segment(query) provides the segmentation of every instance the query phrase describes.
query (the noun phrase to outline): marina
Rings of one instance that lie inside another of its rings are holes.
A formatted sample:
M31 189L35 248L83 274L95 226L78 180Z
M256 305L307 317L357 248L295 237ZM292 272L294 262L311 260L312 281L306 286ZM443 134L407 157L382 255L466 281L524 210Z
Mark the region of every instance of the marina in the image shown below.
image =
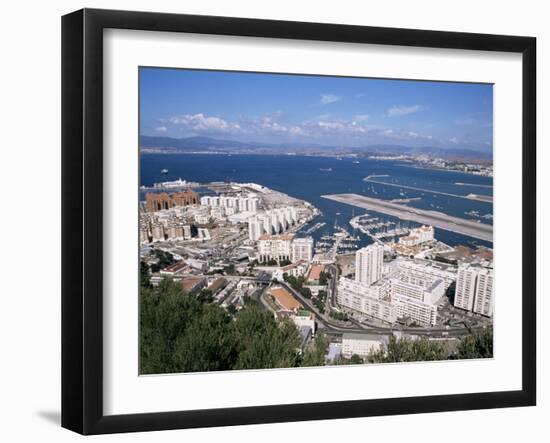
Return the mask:
M492 225L456 217L450 216L441 212L424 210L390 202L379 199L353 194L333 194L331 195L322 195L323 198L396 217L402 220L410 220L421 224L430 225L445 230L472 237L489 242L493 242L493 229Z

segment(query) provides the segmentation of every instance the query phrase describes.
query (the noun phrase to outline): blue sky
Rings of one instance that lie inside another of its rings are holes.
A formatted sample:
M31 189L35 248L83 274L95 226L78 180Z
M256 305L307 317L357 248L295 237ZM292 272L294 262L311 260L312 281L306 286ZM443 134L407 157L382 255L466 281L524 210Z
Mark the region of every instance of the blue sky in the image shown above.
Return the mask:
M289 143L321 144L331 146L355 147L375 144L472 149L489 152L492 148L492 130L493 98L491 85L458 83L268 74L148 68L140 68L140 130L142 135L177 137L204 136L235 140L282 144Z

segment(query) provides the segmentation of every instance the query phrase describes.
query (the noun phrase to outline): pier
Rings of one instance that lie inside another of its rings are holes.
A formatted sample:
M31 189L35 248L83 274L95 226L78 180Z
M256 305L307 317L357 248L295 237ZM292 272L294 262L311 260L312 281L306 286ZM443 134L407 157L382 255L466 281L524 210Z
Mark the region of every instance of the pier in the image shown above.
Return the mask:
M324 195L321 197L331 200L388 215L404 220L410 220L425 225L430 225L444 230L453 232L472 237L489 242L493 242L493 226L488 224L480 223L473 221L451 216L440 212L419 209L379 199L363 196L356 194L335 194L331 195Z

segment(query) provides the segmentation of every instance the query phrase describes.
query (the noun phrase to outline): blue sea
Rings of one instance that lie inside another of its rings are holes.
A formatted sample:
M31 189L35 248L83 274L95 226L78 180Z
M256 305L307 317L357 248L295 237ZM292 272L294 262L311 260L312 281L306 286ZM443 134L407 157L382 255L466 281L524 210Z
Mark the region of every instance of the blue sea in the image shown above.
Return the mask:
M418 191L383 184L364 182L366 176L379 175L374 180L394 185L408 186L459 195L477 194L492 195L492 178L457 172L418 168L413 165L397 161L359 159L358 165L352 158L338 158L289 155L221 155L199 154L141 154L141 185L150 186L157 182L174 180L181 178L189 181L204 182L219 181L254 182L309 202L321 210L323 215L315 219L310 225L325 221L325 226L311 234L315 238L334 232L336 225L341 226L361 237L360 246L373 242L368 237L352 230L349 221L353 216L364 214L366 210L324 199L321 194L353 193L384 199L421 198L406 204L423 209L434 210L458 217L472 219L491 224L492 220L474 216L473 211L482 216L493 212L492 203L482 202ZM471 246L480 245L491 247L493 244L436 228L436 238L452 246L463 244ZM391 217L368 211L381 219L397 221ZM161 169L169 169L167 174L160 174ZM415 225L409 221L411 227Z

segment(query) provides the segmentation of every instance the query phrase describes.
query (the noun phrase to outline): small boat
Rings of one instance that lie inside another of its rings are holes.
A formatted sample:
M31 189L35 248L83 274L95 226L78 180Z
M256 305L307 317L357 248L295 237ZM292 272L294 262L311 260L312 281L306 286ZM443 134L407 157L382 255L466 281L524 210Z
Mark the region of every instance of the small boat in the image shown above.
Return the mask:
M328 172L332 172L332 168L320 168L320 171Z
M361 163L357 160L353 161L353 164L357 164Z
M167 174L169 172L168 169L162 169L161 172L161 174Z

